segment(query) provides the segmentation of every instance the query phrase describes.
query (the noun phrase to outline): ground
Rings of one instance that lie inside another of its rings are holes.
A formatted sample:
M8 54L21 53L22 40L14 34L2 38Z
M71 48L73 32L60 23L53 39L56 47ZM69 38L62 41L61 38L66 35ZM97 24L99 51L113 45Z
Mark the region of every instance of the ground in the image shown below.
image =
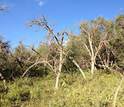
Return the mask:
M119 73L112 73L101 71L96 71L96 72L93 77L92 75L91 77L90 73L86 72L86 76L87 78L85 81L80 73L71 73L73 74L63 73L61 76L60 81L60 85L58 90L55 90L54 87L55 79L53 75L49 75L46 77L31 78L27 78L17 79L14 81L7 82L7 87L9 88L5 89L3 87L3 83L1 80L0 85L0 107L50 107L112 107L114 95L117 88L122 78ZM117 107L124 107L124 82L123 82L118 94L116 103Z

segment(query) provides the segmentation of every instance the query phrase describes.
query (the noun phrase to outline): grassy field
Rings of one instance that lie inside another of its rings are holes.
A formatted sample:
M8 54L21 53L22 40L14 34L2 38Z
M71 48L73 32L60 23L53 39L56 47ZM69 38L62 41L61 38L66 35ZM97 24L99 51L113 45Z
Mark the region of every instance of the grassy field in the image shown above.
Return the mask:
M54 83L55 81L54 76L50 75L46 77L38 78L28 78L18 79L12 82L12 81L7 83L7 89L3 89L3 84L4 83L0 82L0 107L112 107L113 100L115 92L121 80L121 77L119 73L108 73L98 72L97 70L96 75L95 73L93 77L88 73L86 73L87 79L83 80L82 76L78 73L70 74L62 74L60 82L60 86L59 90L55 91L54 88ZM116 107L124 107L124 81L118 94L117 99Z

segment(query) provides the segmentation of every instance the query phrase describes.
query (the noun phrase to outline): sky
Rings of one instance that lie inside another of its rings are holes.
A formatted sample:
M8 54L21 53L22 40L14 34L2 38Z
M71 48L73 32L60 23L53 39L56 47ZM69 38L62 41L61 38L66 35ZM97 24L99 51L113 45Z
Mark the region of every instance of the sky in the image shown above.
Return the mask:
M8 7L9 7L7 11L3 13L2 11L0 14L0 35L2 35L4 39L10 41L10 44L14 47L18 45L19 41L21 41L26 45L33 45L37 46L39 45L41 41L45 41L46 36L44 31L36 28L29 28L27 25L28 22L33 19L41 16L45 16L47 19L50 25L57 31L67 30L69 31L78 32L79 27L79 23L84 20L90 20L95 18L99 16L102 16L108 19L113 19L118 15L124 12L124 0L0 0L0 4L8 5Z

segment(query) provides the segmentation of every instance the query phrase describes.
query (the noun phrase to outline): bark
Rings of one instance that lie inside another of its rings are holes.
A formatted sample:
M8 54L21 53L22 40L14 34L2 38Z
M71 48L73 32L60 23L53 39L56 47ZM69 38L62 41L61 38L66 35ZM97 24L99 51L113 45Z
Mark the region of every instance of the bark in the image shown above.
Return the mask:
M58 89L59 87L59 80L62 69L63 59L63 49L61 47L60 52L59 65L58 72L56 78L55 89Z
M93 75L94 74L95 64L95 56L92 56L91 59L91 74Z
M59 71L56 77L55 88L57 91L59 87L59 83L60 73Z
M91 61L91 73L93 76L95 67L95 62L93 61Z
M78 64L74 59L73 62L79 70L81 73L84 79L86 79L86 77L84 73Z
M22 74L22 78L25 76L30 69L39 64L46 64L50 67L52 71L54 71L53 67L46 61L38 61L36 62L27 68L25 72Z
M93 75L94 74L95 64L96 57L98 54L101 48L101 46L104 41L102 40L100 41L98 47L95 49L94 50L93 44L93 40L91 36L92 36L89 31L88 31L84 28L82 26L83 31L87 34L88 38L87 36L88 41L88 45L84 43L84 45L89 54L89 55L91 59L91 63L90 61L91 65L91 74ZM107 37L107 34L106 35Z

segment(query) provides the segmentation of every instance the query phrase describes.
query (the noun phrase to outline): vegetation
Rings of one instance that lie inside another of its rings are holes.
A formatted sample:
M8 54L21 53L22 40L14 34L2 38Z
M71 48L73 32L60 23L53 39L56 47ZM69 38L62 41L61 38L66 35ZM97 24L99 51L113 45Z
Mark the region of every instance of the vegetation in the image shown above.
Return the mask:
M10 47L9 42L2 39L0 39L0 107L7 107L11 106L18 107L117 107L124 107L124 93L123 89L124 87L123 83L124 59L124 15L120 15L114 20L107 20L101 17L94 20L82 22L80 25L80 34L76 34L65 31L61 32L55 32L52 28L47 21L45 17L38 18L33 20L29 22L29 27L37 26L47 32L47 42L41 44L36 48L31 46L27 47L21 42L19 44L16 48L12 49ZM0 6L0 11L4 10L3 6Z
M46 76L48 77L38 78L31 78L17 79L13 82L8 82L7 85L8 88L6 90L2 89L2 82L1 85L1 95L1 103L0 103L2 107L16 106L29 107L50 107L48 106L55 107L104 107L112 107L115 93L119 83L120 83L121 79L120 74L118 73L106 73L102 71L99 71L93 75L96 75L93 77L89 74L91 73L86 72L87 78L88 76L87 80L83 80L81 75L78 73L66 74L62 74L60 82L60 86L59 90L55 91L53 87L54 85L54 79L52 75ZM117 98L116 105L119 107L123 107L124 105L124 95L123 97L124 89L124 85L122 85L117 96Z

